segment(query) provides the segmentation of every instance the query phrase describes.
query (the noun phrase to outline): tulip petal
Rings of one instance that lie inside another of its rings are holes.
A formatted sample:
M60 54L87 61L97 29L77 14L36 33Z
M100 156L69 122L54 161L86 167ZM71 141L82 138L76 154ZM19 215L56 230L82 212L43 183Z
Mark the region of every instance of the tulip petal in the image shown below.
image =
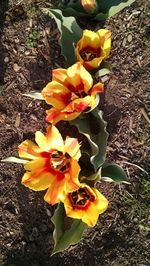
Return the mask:
M81 39L78 43L79 50L81 50L87 47L94 47L92 48L96 49L100 47L99 38L99 37L96 32L95 32L88 30L84 30L83 33L83 35Z
M73 138L67 137L65 141L65 151L73 158L77 160L79 160L79 159L81 156L80 148L80 144L79 144L77 139L75 138Z
M57 204L59 201L60 203L60 197L61 199L64 192L65 182L64 178L62 181L56 183L56 182L54 179L49 186L49 187L44 197L44 200L48 203L52 205Z
M88 71L84 68L80 62L79 62L68 68L67 72L68 80L74 87L75 88L75 92L80 92L84 91L86 94L89 91L93 84L93 80L92 77Z
M94 95L98 93L103 93L104 92L104 88L103 84L99 82L100 83L95 84L92 88L91 93L91 95Z
M25 140L25 141L21 143L18 147L18 151L20 159L21 158L30 159L34 159L38 157L40 157L41 149L35 144L33 142L29 140Z
M44 167L45 169L46 164L48 159L46 158L47 159L43 158L37 158L37 159L27 162L24 166L25 170L33 172L36 172L41 169L43 170Z
M48 83L46 87L41 91L42 95L47 103L51 105L60 110L64 108L70 101L71 96L71 92L62 84L56 81L51 81L53 82Z
M99 214L101 214L107 209L109 201L108 203L108 201L97 189L93 188L94 193L95 191L96 197L96 202L97 208L99 212Z
M79 98L72 101L63 111L64 112L78 112L79 114L83 111L89 106L90 106L91 100L91 96L87 96L83 98Z
M64 84L67 78L67 70L65 69L59 68L61 69L54 69L52 72L52 80L55 81L60 82L58 83Z
M105 52L105 58L107 58L109 56L111 47L111 31L104 29L99 29L101 30L97 31L97 33L102 41L103 41L102 47L104 52Z
M78 189L80 185L79 178L78 180L79 173L81 169L77 161L73 159L72 158L70 164L71 162L71 164L69 172L65 174L65 177L67 181L66 184L66 189L65 193L68 194L66 193L71 192Z
M51 110L47 110L47 114L46 121L52 123L54 125L58 123L58 122L62 120L65 121L69 121L74 119L79 116L79 113L77 112L70 113L68 112L61 112L60 110L53 108L49 109Z
M53 177L50 173L46 172L41 173L38 177L33 179L32 177L32 173L30 172L26 172L23 177L22 180L22 184L31 189L35 191L40 191L44 190L48 188L51 181L52 181ZM30 178L32 179L30 182Z
M62 151L64 147L64 144L63 139L58 129L54 126L49 126L47 129L47 133L45 137L44 134L39 131L38 130L35 134L35 138L36 142L43 151L49 151L57 148L57 150Z
M47 132L46 136L38 130L35 135L36 142L40 148L44 151L49 151L54 149L54 150L58 149L56 150L62 151L64 148L64 143L61 134L60 134L58 129L54 126L50 126L47 128Z
M62 137L59 131L55 126L52 125L47 128L47 133L46 135L48 144L51 146L51 149L56 149L60 151L63 151L64 147L64 142Z
M86 212L84 212L84 214L82 218L82 221L86 223L87 225L88 223L88 226L92 227L96 225L99 215L99 213L96 206L95 201L94 203L90 203L88 208Z
M25 169L31 171L25 173L22 178L22 184L28 187L33 190L38 191L47 189L51 183L53 181L54 177L49 170L51 168L46 168L45 165L45 159L41 158L38 159L30 162L29 162L25 165Z
M91 107L92 109L95 105L96 103L96 101L95 97L97 93L103 93L104 92L104 88L102 83L98 83L94 85L91 91Z

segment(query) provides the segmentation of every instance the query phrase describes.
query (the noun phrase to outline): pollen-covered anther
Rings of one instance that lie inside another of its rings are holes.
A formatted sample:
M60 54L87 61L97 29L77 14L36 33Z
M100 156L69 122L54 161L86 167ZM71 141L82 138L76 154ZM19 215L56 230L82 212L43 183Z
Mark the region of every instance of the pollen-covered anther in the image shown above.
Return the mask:
M87 201L91 200L92 196L87 190L86 188L79 188L78 190L73 192L74 193L70 193L70 197L72 205L75 207L79 206L81 207L86 205Z
M97 53L94 52L89 50L86 50L82 52L81 51L80 55L84 61L89 61L93 60L93 59L98 57Z
M68 153L63 154L61 151L54 151L53 153L52 151L50 163L53 169L56 170L63 172L67 171L69 169L70 165L70 157Z

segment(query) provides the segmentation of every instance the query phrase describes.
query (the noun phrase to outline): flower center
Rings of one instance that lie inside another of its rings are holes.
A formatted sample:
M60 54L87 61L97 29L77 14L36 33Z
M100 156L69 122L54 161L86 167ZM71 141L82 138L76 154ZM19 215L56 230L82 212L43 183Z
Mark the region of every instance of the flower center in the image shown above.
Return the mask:
M55 170L63 172L66 172L70 166L70 155L67 153L64 154L60 151L53 151L51 155L51 161L50 159L51 167Z
M91 49L87 47L88 48L84 48L86 49L80 51L80 55L84 61L91 61L96 58L100 56L100 49Z
M86 188L79 188L79 189L71 193L70 194L70 198L71 202L74 207L84 207L88 201L92 201L93 199L93 197Z
M97 54L92 52L88 50L84 51L80 54L80 55L84 61L90 61L97 57Z

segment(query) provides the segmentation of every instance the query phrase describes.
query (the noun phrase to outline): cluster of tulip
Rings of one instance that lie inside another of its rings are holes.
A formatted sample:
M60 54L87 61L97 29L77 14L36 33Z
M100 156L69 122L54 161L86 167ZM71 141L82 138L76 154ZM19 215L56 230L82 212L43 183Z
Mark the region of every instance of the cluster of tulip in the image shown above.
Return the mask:
M41 93L46 103L52 106L47 112L46 119L50 124L45 135L39 131L36 132L35 137L36 144L27 139L18 146L19 157L29 161L25 164L26 172L22 179L22 184L36 191L47 190L44 197L45 201L52 205L62 202L64 205L66 215L72 218L80 219L89 226L95 226L99 215L105 211L108 205L107 199L94 187L90 187L86 182L86 177L82 183L83 178L80 175L81 166L80 168L79 160L82 155L82 143L79 143L77 138L72 138L68 136L63 140L62 136L55 125L61 120L69 121L79 117L82 112L92 109L96 106L96 94L104 92L103 84L99 82L94 85L92 76L89 71L98 68L103 60L109 56L111 44L111 32L105 29L101 29L96 32L85 30L81 39L76 43L76 54L77 62L67 69L54 69L52 72L52 81L48 83Z

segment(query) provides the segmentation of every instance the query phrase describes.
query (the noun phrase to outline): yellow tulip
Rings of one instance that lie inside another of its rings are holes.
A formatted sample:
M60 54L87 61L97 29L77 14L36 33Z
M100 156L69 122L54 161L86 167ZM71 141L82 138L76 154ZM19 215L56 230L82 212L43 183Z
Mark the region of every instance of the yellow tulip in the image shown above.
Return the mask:
M39 131L36 132L35 137L36 144L29 140L26 140L18 146L19 157L31 160L25 164L25 169L27 172L23 175L22 180L22 184L28 187L33 190L38 191L48 189L45 195L44 199L49 203L53 205L60 201L60 196L63 194L78 188L79 186L78 175L80 171L80 167L77 161L78 161L81 155L80 150L80 146L77 139L73 138L67 137L65 141L63 140L61 135L58 130L55 126L49 126L47 130L46 136Z
M103 29L101 29L96 32L94 32L89 30L85 30L84 29L82 38L77 42L76 47L76 57L78 62L79 60L81 64L88 70L90 70L95 69L100 67L101 62L109 56L111 47L111 33L109 30Z
M73 192L69 193L63 198L62 197L62 201L64 204L65 210L67 216L76 219L81 219L83 222L92 227L95 226L99 216L101 214L107 209L108 205L108 201L96 188L92 188L87 185L83 183L81 183L79 188Z
M46 85L46 87L42 90L42 94L46 102L54 107L47 111L47 121L55 125L57 123L61 120L65 120L67 121L72 120L79 116L85 109L94 107L96 102L95 101L95 94L103 92L103 83L98 83L93 86L93 79L89 72L84 68L80 62L78 62L72 66L67 69L57 69L53 70L52 75L52 81Z

